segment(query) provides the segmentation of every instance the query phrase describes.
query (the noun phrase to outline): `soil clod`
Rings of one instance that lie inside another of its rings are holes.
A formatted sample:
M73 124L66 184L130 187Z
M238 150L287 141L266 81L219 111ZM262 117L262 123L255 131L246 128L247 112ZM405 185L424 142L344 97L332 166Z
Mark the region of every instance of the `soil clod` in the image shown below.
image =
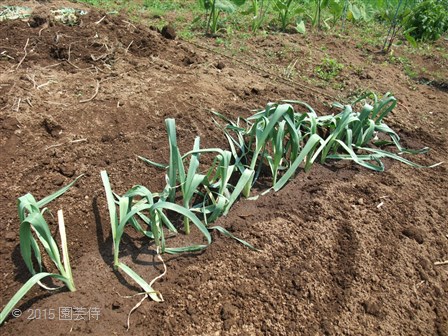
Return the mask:
M423 244L425 240L424 238L424 234L422 230L416 227L411 226L407 226L402 232L402 234L411 239L414 239L417 243L422 244Z
M61 136L63 129L60 125L53 120L49 118L45 118L42 123L44 127L48 134L49 134L53 137L58 138Z
M161 31L162 36L166 38L166 39L173 40L176 38L176 32L173 26L169 25L167 25L163 27Z

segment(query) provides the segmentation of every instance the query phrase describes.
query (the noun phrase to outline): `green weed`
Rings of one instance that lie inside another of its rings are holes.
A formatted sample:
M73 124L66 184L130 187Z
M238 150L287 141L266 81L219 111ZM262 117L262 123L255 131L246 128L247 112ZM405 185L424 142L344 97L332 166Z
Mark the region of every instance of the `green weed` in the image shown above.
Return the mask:
M333 79L340 74L340 73L344 67L344 65L340 63L336 60L329 57L325 57L322 61L320 65L316 66L314 70L315 74L321 79L327 81L329 81Z

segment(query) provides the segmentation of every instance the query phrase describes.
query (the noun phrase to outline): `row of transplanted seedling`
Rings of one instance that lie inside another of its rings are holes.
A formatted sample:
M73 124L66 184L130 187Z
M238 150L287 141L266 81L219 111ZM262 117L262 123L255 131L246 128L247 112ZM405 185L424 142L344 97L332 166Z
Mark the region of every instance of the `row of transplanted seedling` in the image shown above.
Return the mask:
M271 190L278 191L300 170L308 171L317 159L323 164L329 160L351 160L367 168L377 171L384 171L383 158L391 158L418 168L423 167L402 157L403 153L416 154L425 152L429 149L409 150L401 147L399 136L382 121L397 104L396 99L388 93L380 100L373 94L368 94L353 102L353 106L369 98L373 103L364 105L358 113L349 105L333 104L339 113L330 115L318 116L311 106L299 101L284 101L280 103L270 103L262 110L245 119L241 118L233 121L216 112L212 112L215 123L222 129L229 144L229 150L215 148L201 149L200 138L196 137L191 151L181 154L177 142L175 119L165 119L171 157L169 162L162 164L140 157L144 162L166 170L166 187L160 192L152 192L139 184L121 196L113 193L107 173L102 171L101 176L105 190L110 217L113 242L114 268L122 270L139 284L143 290L144 299L149 296L154 301L163 301L162 294L152 288L153 284L161 275L149 283L119 259L120 242L127 225L131 225L136 231L154 241L160 261L163 253L175 254L202 250L211 243L210 230L217 230L253 249L250 244L236 237L220 226L210 226L221 216L226 215L231 207L241 195L248 199L263 167L270 171L271 186L263 194ZM44 277L52 277L64 282L71 291L75 290L69 262L62 213L59 217L63 262L60 256L58 247L43 216L46 210L41 208L67 191L76 181L38 202L29 194L19 198L20 238L21 252L27 266L33 276L16 294L5 307L0 317L1 324L11 310L35 283L47 289L40 281ZM181 247L167 247L165 237L167 233L178 233L177 226L172 218L183 218L183 231L188 234L192 224L204 235L204 241L199 244ZM33 232L59 271L55 274L43 272L41 253ZM201 155L212 156L211 164L201 166ZM33 251L40 271L34 270L32 258Z

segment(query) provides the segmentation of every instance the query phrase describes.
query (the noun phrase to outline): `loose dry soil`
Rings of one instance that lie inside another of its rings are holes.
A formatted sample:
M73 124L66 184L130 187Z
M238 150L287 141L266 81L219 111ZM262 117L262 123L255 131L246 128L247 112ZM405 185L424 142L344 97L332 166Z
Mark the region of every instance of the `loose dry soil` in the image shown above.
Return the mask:
M448 335L448 266L433 264L448 259L447 193L448 179L446 164L430 169L416 169L386 160L386 173L375 173L348 163L316 164L308 174L302 172L279 193L271 193L254 201L239 200L229 215L217 223L260 249L258 253L214 232L214 242L204 253L165 257L169 273L153 286L163 294L165 303L145 301L131 316L131 331L125 332L127 314L141 297L123 298L140 291L130 279L112 269L111 238L108 214L99 172L106 168L115 192L122 193L137 183L158 191L164 187L164 173L137 160L137 154L166 163L169 151L164 124L165 117L175 118L182 151L191 149L194 137L200 135L203 147L226 147L226 140L211 120L210 110L217 110L232 118L250 115L250 110L281 99L299 99L309 103L321 114L329 113L330 96L346 97L364 87L383 93L391 90L400 102L386 122L401 135L405 145L415 148L430 146L430 153L412 158L423 165L448 160L447 128L448 95L444 88L420 84L409 79L398 65L385 64L386 56L361 48L344 36L320 33L307 36L274 34L249 40L245 45L254 55L242 63L178 39L170 41L154 30L131 23L124 16L108 15L85 7L89 12L78 26L70 27L55 22L48 16L52 3L24 2L36 9L29 23L18 20L0 23L0 233L1 308L30 276L20 256L16 199L29 191L40 200L80 174L86 174L75 187L49 206L54 211L64 209L72 264L77 291L47 292L35 286L18 305L24 315L8 319L0 330L1 335L212 335ZM334 85L320 88L301 81L289 82L245 64L249 62L263 69L285 68L297 58L296 73L312 76L312 71L325 52L347 66L335 82L345 85L337 92ZM154 245L129 230L122 245L122 258L149 281L164 269L154 256ZM56 314L59 307L100 308L100 318L87 321L61 321ZM433 67L447 79L447 59L436 55L416 56L410 60L424 68ZM30 309L56 309L55 319L30 319ZM297 52L292 59L282 58L282 50L289 46ZM187 243L187 237L168 239L169 244ZM214 40L203 38L199 43L212 45ZM73 8L79 4L56 2ZM446 50L446 40L439 43ZM55 222L50 220L55 233Z

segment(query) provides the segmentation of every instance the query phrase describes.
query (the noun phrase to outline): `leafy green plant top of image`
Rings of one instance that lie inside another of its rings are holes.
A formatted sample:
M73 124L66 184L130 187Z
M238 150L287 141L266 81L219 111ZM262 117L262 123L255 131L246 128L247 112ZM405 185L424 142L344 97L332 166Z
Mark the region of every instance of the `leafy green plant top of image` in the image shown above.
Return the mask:
M338 22L342 22L342 28L344 29L346 21L349 21L353 23L368 22L374 18L375 9L373 3L366 3L366 1L348 0L309 0L304 2L307 12L312 24L314 27L330 29L336 26Z
M251 0L249 8L243 12L243 15L250 15L252 20L251 29L254 33L255 32L262 27L267 17L268 12L270 8L272 1L268 0Z
M344 67L344 65L340 63L336 60L329 57L325 57L322 61L320 65L316 66L314 70L315 74L321 79L327 81L329 81L333 79L340 74L340 73Z
M292 21L293 18L299 15L304 13L304 8L302 4L299 4L299 1L287 0L273 0L272 8L277 15L280 23L282 32L286 32L287 28Z
M405 31L417 41L429 42L438 40L442 35L448 31L448 1L444 0L439 1L433 0L424 0L414 8L404 20Z
M236 11L237 7L243 5L245 2L245 0L198 0L200 6L206 13L206 34L217 34L219 27L219 17L221 13L233 13Z

